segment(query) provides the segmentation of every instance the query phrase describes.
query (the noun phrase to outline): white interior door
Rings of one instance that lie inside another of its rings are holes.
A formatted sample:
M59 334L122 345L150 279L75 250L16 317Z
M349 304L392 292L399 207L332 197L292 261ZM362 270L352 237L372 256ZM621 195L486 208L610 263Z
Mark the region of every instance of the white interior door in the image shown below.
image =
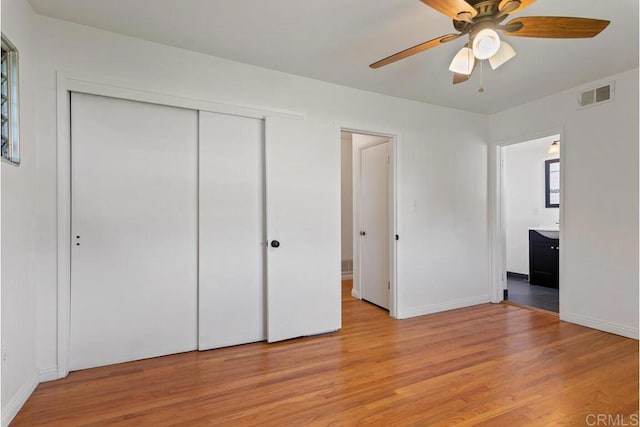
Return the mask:
M389 308L389 248L390 244L389 225L389 152L390 142L386 142L366 147L361 150L361 186L360 199L361 203L360 258L361 287L362 299L387 309Z
M340 225L340 141L338 129L331 125L278 117L268 117L266 124L266 182L268 254L267 275L268 325L268 338L270 342L337 330L341 324Z
M75 370L197 349L197 111L83 94L73 93L71 97L72 137L72 217L70 369Z
M265 238L264 173L264 149L263 120L200 111L199 190L199 348L201 350L266 340L265 301Z

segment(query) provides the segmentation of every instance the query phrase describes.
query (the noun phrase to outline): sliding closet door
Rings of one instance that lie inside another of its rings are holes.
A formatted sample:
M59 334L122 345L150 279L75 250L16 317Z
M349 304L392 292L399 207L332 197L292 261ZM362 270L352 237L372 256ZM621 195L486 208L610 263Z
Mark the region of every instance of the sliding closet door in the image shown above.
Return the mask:
M268 117L266 124L266 176L268 256L267 272L268 276L268 338L270 342L331 331L339 329L341 324L340 211L340 161L339 132L336 126L280 117Z
M264 340L266 336L265 325L265 272L264 141L264 120L204 112L200 112L199 193L199 349L203 350Z
M75 93L71 98L72 120L72 233L71 276L71 369L75 370L197 349L197 111Z

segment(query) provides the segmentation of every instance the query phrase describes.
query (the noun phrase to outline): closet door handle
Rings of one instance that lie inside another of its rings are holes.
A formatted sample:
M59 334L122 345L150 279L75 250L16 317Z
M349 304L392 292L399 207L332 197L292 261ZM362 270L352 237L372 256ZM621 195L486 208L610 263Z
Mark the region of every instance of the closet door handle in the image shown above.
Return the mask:
M275 240L272 240L271 242L271 246L274 248L278 248L280 245L279 241Z

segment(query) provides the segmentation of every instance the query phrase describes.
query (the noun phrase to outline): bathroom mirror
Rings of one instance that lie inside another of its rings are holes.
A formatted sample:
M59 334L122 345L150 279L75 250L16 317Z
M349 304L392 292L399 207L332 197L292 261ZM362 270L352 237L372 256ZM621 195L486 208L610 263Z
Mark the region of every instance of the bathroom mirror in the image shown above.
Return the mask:
M559 208L560 198L560 159L545 160L545 208Z

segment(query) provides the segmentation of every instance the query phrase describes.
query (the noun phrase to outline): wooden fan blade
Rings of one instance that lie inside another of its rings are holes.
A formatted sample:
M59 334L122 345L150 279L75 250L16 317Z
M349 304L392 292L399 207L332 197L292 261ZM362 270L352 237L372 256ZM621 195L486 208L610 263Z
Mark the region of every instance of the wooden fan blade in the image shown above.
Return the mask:
M611 21L585 18L569 17L548 17L526 17L516 18L507 23L506 28L513 24L523 24L519 30L511 32L505 30L504 33L511 36L543 38L590 38L595 36L605 29Z
M387 57L370 65L371 68L376 69L389 64L437 46L441 44L457 38L462 34L448 34L417 45Z
M505 10L505 7L509 6L508 14L513 14L518 12L522 10L530 5L537 0L519 0L513 1L515 0L502 0L499 5L498 9L501 11ZM521 3L517 6L516 8L516 3Z
M460 74L458 73L454 73L453 78L453 85L465 82L470 79L471 75Z
M477 12L473 6L472 6L464 0L421 0L422 2L436 10L448 16L453 19L460 20L464 20L460 14L466 15L470 18L476 17Z
M480 61L476 60L473 67L471 74L467 75L464 74L454 73L453 79L453 83L454 85L468 81L477 67ZM468 47L468 44L464 46Z

